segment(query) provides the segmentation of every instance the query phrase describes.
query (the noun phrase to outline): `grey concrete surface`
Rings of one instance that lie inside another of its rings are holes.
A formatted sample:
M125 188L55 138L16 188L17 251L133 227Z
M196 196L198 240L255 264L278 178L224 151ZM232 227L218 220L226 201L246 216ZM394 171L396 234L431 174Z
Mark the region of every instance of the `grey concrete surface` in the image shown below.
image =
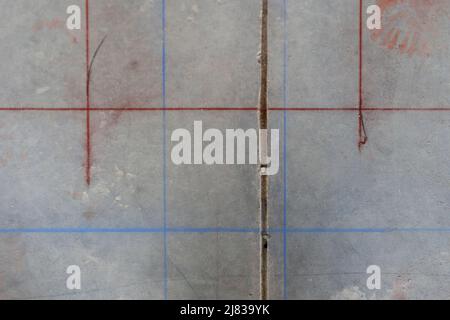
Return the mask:
M105 38L94 60L90 81L89 143L91 147L91 184L86 181L87 149L86 41L84 1L0 0L0 5L7 12L0 21L1 60L0 111L0 217L0 299L256 299L260 298L259 174L257 165L213 166L175 166L170 159L170 133L177 128L191 129L195 120L202 120L204 128L258 128L257 110L260 84L260 0L167 0L164 7L162 0L98 0L90 2L90 57ZM383 8L385 29L377 34L364 29L362 81L363 97L363 113L368 142L358 151L359 63L359 0L269 0L269 105L273 108L311 108L315 110L269 111L269 127L281 130L281 172L269 179L269 299L449 299L447 266L449 262L449 149L446 144L450 126L450 112L435 109L450 108L448 63L450 2L442 0L428 7L414 5L415 1L401 1L400 5ZM75 3L82 8L82 30L69 32L65 27L66 7ZM382 272L382 289L370 291L366 285L368 265L379 265ZM66 267L77 264L81 269L81 290L66 289ZM421 31L412 48L402 44L406 36ZM7 108L49 108L16 112ZM364 6L382 1L366 0ZM396 21L394 12L404 12ZM163 7L166 15L163 33Z
M386 13L385 28L378 38L373 32L364 32L364 59L364 95L366 107L435 108L447 108L450 103L450 98L448 90L449 82L448 74L450 67L447 57L450 51L448 39L450 38L450 4L446 1L437 1L429 6L417 4L417 10L413 6L395 6ZM391 30L398 32L399 36L395 46L386 44L383 37ZM403 41L410 32L416 32L418 40L414 41L410 40L409 50L401 50ZM405 18L392 19L393 13L400 9L410 13L406 15L415 18L409 21ZM365 0L365 6L372 2Z
M84 31L71 32L65 28L66 10L70 4L82 5L83 1L57 1L47 0L35 2L25 1L17 1L13 3L7 0L2 0L0 3L5 10L0 23L2 47L0 72L6 81L1 85L0 100L2 107L28 106L35 107L61 107L68 105L75 107L84 107L85 101L85 93L83 84L85 79Z
M287 88L288 96L287 107L305 107L332 108L337 106L355 106L358 102L358 62L359 6L357 1L350 0L332 1L306 1L288 1L288 13L286 45L289 49L287 53L288 57ZM269 34L270 68L271 80L269 100L272 107L283 107L283 92L282 88L283 70L284 23L283 15L284 5L283 1L270 1L269 28Z
M162 1L129 1L125 6L122 0L111 0L107 1L90 1L90 41L93 52L105 37L105 40L94 62L92 74L92 83L91 106L96 107L127 108L156 108L161 107L162 101L162 58L161 41L162 37L161 16Z
M260 28L260 0L240 1L212 1L190 0L186 1L167 1L167 108L243 108L256 107L258 103L259 81L259 66L257 62ZM257 234L209 233L170 234L168 238L169 266L168 299L259 299L259 238ZM175 166L169 160L167 170L167 224L173 228L259 228L258 173L256 166ZM202 120L204 129L215 128L222 130L229 128L257 128L257 112L241 111L174 111L167 114L167 133L179 128L193 129L194 120Z
M0 297L4 299L255 299L259 298L259 238L257 232L231 233L221 229L257 229L259 225L258 166L176 167L170 163L170 132L178 128L192 128L194 120L202 120L205 128L257 128L257 114L250 111L169 111L164 118L162 110L124 111L123 108L143 109L163 108L163 56L162 1L148 0L118 1L111 0L91 1L89 7L90 57L105 38L94 60L90 81L90 108L112 108L90 111L91 185L87 185L85 179L86 155L86 112L82 110L59 111L60 108L86 108L86 60L85 1L42 1L20 0L0 2L9 13L1 22L0 38L2 42L0 71L3 77L0 93L0 108L51 108L53 110L3 111L0 122L2 186L0 212L2 217L0 240ZM258 105L259 69L257 58L259 47L260 1L166 1L166 78L165 106L169 108L199 107L254 108ZM66 9L69 4L81 5L82 13L82 30L68 32L65 27ZM66 267L79 264L82 274L82 290L72 292L66 288ZM167 163L164 171L164 129L166 133ZM165 227L182 232L163 232Z
M271 292L273 298L306 299L448 299L447 278L448 202L448 163L450 154L445 142L448 134L449 111L435 110L448 108L448 49L448 1L436 2L436 7L415 6L413 1L403 1L401 5L385 9L383 21L386 30L378 36L363 28L363 108L386 108L395 110L374 110L362 112L369 142L358 151L358 27L359 1L288 1L286 29L283 24L283 1L272 1L270 57L271 105L293 108L314 108L314 110L286 111L286 188L281 174L272 178L270 186L271 225L278 230L272 236L271 265ZM379 265L382 273L382 290L368 290L366 268L371 265ZM417 31L416 25L421 25L420 36L411 52L401 46L408 32ZM284 112L274 110L270 117L272 128L283 128ZM406 12L409 20L388 20L394 12ZM326 110L330 108L354 108L354 111ZM364 6L383 2L365 1ZM284 88L283 67L287 74ZM428 50L420 51L426 41ZM396 110L414 108L422 111ZM397 31L397 41L391 40ZM285 190L287 202L283 203ZM282 233L285 222L286 234Z
M260 0L238 1L234 0L228 1L221 0L213 1L190 0L186 1L167 1L167 59L168 63L167 88L168 92L167 103L169 107L255 107L258 102L259 78L259 67L256 62L260 44L259 36L260 32Z
M163 245L162 237L158 235L144 234L91 234L87 235L73 234L46 234L32 235L28 234L8 235L2 234L0 244L3 258L0 263L2 284L1 299L153 299L163 299L163 289L164 285L161 276L163 270L161 260ZM82 269L81 291L69 291L66 287L66 267L74 264L78 265Z

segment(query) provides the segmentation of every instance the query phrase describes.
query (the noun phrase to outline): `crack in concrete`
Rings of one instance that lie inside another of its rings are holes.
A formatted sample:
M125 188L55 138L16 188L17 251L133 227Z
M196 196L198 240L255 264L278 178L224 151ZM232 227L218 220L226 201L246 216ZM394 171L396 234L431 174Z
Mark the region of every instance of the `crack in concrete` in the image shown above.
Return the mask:
M261 37L260 60L260 88L258 112L259 129L268 129L268 101L267 97L268 93L268 0L261 0ZM268 285L268 242L269 238L268 229L269 224L268 213L268 175L260 175L260 227L261 231L260 254L260 296L261 300L266 300L269 298ZM260 164L260 170L268 165Z

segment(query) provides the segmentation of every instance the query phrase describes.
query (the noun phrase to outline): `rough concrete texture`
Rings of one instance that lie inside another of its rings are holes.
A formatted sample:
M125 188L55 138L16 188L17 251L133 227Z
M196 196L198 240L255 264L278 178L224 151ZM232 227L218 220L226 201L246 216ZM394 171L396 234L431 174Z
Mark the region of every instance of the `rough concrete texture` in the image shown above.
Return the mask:
M364 11L371 4L379 4L383 11L383 31L376 33L363 28L362 41L362 103L364 124L368 138L367 144L358 149L359 121L359 1L288 1L286 20L282 1L272 2L270 55L271 61L271 105L297 109L286 112L286 122L282 111L271 112L271 127L283 127L286 123L286 179L279 175L271 179L270 201L272 225L282 229L273 237L271 255L271 297L293 299L449 299L447 285L449 206L448 186L450 179L447 166L450 154L445 142L449 127L448 33L450 1L437 1L430 5L420 1L364 1ZM366 284L367 277L366 268L371 265L380 266L382 274L382 290L369 290Z
M211 166L175 166L170 160L170 132L181 127L192 130L194 120L202 120L204 128L258 128L259 63L262 0L59 0L0 0L0 5L7 12L0 21L0 73L3 79L0 88L0 179L3 185L0 194L0 299L260 299L260 179L257 165ZM282 131L280 174L269 178L269 283L269 299L398 299L449 298L448 285L449 243L449 150L446 139L450 127L449 0L435 2L364 0L363 9L377 2L383 9L383 31L373 33L364 28L360 39L359 0L269 0L269 126ZM68 31L65 26L66 8L74 3L82 8L82 30ZM66 289L67 266L78 265L82 273L82 290ZM382 270L382 289L368 290L366 268L377 264ZM369 141L358 150L359 124L363 124ZM97 49L89 78L87 69ZM84 23L89 8L89 29ZM89 38L89 61L85 58Z
M258 55L260 22L260 1L167 1L165 5L166 21L163 35L162 1L150 0L119 1L115 0L89 1L89 33L85 27L86 1L42 1L21 0L0 2L9 12L1 20L2 62L0 69L4 79L0 91L1 108L46 108L32 111L2 111L0 130L2 138L0 175L3 182L0 209L2 220L0 240L0 298L135 299L215 299L224 298L259 299L259 237L257 231L259 224L258 166L174 166L170 161L170 132L178 128L192 128L194 120L202 120L205 128L257 128L257 114L250 111L198 111L180 110L163 113L160 108L255 108L258 103L259 77ZM90 80L89 122L91 157L91 185L86 184L87 117L86 70L86 39L88 35L91 57L104 39L92 65ZM82 30L69 32L65 27L66 8L73 3L82 8ZM82 270L82 290L73 292L66 288L66 267L77 264ZM250 233L225 231L231 229L253 229ZM64 108L80 108L68 111Z

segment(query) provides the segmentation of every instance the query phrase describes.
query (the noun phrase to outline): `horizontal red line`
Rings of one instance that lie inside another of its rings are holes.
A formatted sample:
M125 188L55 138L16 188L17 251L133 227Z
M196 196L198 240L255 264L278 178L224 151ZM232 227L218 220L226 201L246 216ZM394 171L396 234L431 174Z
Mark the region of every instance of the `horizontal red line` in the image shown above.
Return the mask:
M49 108L31 107L2 107L1 109L0 107L0 111L85 111L88 109L84 108Z
M147 111L211 111L255 111L259 110L255 107L250 108L228 107L230 108L223 107L217 108L199 107L195 108L191 107L185 108L111 108L106 107L104 108L100 108L92 107L88 109L91 111ZM4 107L0 109L0 111L86 111L88 108L53 108L31 107Z
M450 107L436 108L416 108L402 107L404 108L396 107L391 108L387 107L369 107L361 109L363 112L378 111L398 112L405 111L407 112L412 111L423 112L430 111L434 112L439 111L450 111ZM323 112L331 112L329 111L340 112L348 111L355 112L359 112L359 108L356 107L352 108L297 108L293 107L291 108L270 108L271 111L300 111Z
M433 111L431 112L440 111L450 111L450 107L443 107L441 108L364 108L363 111L407 111Z
M355 107L356 108L329 108L309 107L291 107L285 108L271 107L273 108L269 108L269 110L274 111L326 111L358 111L359 109Z
M95 108L96 107L88 109L91 111L119 111L123 112L154 111L231 111L256 111L259 109L255 107L245 107L241 108L237 107L190 107L182 108L184 107L164 108L123 108L103 107ZM450 112L450 107L434 108L413 108L407 107L401 108L393 107L395 108L383 107L370 107L362 109L365 112L377 111L396 112L404 111L409 112ZM360 109L356 107L335 108L299 107L283 108L273 107L269 111L294 111L317 112L356 112ZM53 108L31 107L0 107L0 111L86 111L88 108Z

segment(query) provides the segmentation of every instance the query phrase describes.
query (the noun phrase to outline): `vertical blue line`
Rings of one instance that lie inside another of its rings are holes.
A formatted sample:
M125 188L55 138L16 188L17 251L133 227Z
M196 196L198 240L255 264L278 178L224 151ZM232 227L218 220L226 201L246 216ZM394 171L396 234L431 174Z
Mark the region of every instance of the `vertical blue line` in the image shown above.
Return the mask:
M166 104L166 0L162 0L162 69L162 105L163 109L162 113L163 131L163 258L164 260L163 264L164 274L164 299L167 300L168 298L168 278L167 235L167 161L166 157L167 153L166 136L167 123Z
M284 299L287 299L287 109L287 70L288 56L287 52L288 48L287 43L287 0L283 0L283 30L284 34L283 57L283 104L284 108L283 115L283 184L283 295Z

